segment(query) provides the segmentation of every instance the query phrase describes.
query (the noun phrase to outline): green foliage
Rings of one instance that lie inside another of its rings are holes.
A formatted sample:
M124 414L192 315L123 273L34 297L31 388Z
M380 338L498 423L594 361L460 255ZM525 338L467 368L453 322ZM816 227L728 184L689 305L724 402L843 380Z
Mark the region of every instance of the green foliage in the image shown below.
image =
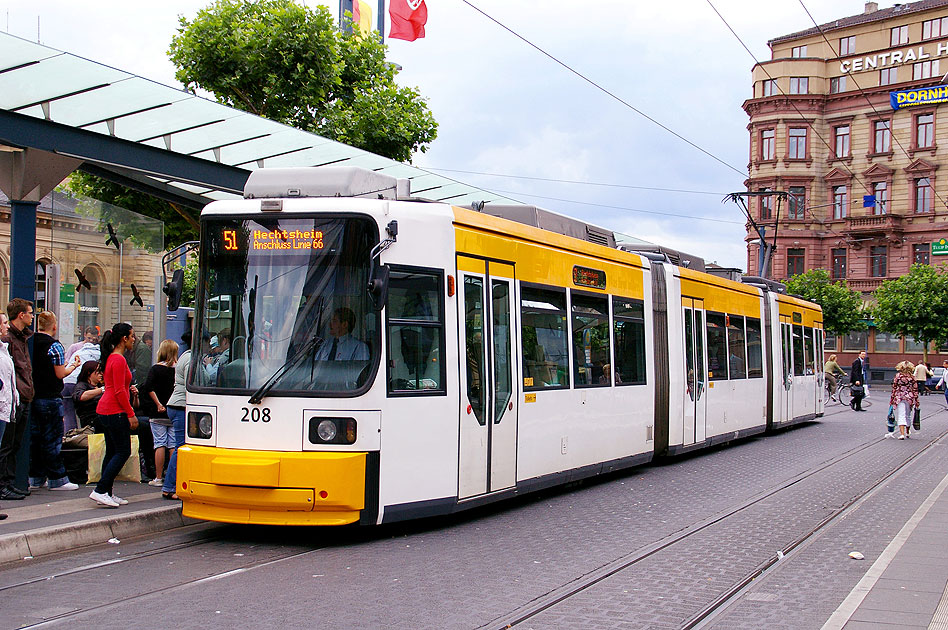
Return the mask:
M864 320L869 315L859 293L849 288L844 281L832 282L828 271L824 269L810 269L804 273L795 276L786 281L788 291L820 305L823 311L823 325L825 330L837 335L844 335L852 331L866 329Z
M945 315L948 311L948 271L943 267L936 267L920 264L913 264L909 273L898 278L884 281L873 294L877 304L873 310L874 319L878 328L885 332L913 338L925 344L927 357L927 347L929 342L948 338L948 319Z
M174 206L168 202L85 173L76 170L70 177L68 184L68 190L73 193L101 201L117 207L115 212L104 212L101 220L103 229L106 222L111 222L120 235L138 239L138 227L128 223L127 216L118 210L123 209L164 222L164 248L172 248L184 242L198 239L198 213L192 210ZM158 243L158 250L162 249L162 244Z
M186 306L193 306L196 298L196 291L198 272L198 258L195 254L189 257L185 266L176 265L175 268L182 268L184 273L183 276L183 286L180 304Z
M212 93L219 102L400 161L409 162L414 151L425 151L436 136L437 124L417 90L395 84L396 66L385 61L386 48L376 35L340 32L326 6L318 6L313 10L292 0L216 0L190 21L181 16L179 32L173 39L168 55L178 69L176 77L191 92L199 88Z

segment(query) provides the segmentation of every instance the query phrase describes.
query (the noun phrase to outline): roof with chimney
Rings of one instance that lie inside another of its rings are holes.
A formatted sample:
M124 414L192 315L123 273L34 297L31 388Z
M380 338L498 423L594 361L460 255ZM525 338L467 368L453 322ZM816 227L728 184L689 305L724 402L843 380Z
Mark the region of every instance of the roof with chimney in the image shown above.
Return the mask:
M896 4L890 8L871 10L873 2L867 2L867 11L860 14L835 20L822 25L772 39L767 43L771 47L775 44L810 36L868 23L892 19L941 7L948 6L948 0L919 0L921 1L905 4Z

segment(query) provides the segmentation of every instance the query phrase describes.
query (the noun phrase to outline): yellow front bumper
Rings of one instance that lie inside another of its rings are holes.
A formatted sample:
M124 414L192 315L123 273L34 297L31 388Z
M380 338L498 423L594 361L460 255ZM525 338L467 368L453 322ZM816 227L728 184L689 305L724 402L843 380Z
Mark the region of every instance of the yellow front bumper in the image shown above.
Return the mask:
M358 522L365 498L366 453L294 452L256 451L186 445L178 449L177 466L177 494L183 501L183 516L212 521L249 524L320 525L342 525Z

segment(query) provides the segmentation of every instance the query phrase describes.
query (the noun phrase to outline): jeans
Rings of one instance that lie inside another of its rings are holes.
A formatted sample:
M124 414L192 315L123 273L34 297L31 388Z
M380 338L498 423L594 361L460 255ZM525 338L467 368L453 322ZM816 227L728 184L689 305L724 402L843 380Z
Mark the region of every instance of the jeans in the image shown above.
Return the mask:
M31 486L40 486L48 480L50 488L59 487L69 482L63 462L61 452L64 429L63 420L63 401L60 397L51 399L34 399L31 408L32 413L29 475Z
M62 394L64 406L64 429L67 431L73 429L78 428L78 423L73 401L71 396L75 388L76 383L65 383Z
M99 421L104 431L105 445L106 445L100 481L96 484L95 491L101 494L112 494L114 481L131 454L130 426L127 414L122 413L111 415L99 415Z
M175 492L176 488L177 447L184 445L185 441L185 427L186 411L183 409L170 408L169 406L167 413L172 422L175 448L171 455L164 478L162 489L163 492Z
M0 442L2 442L2 437L5 431L6 427L9 423L8 422L0 421Z

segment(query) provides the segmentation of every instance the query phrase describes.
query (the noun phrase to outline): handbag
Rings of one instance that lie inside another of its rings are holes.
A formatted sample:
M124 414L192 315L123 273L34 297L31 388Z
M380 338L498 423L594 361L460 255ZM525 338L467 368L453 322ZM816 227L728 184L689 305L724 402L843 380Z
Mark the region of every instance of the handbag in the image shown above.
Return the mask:
M896 424L895 414L894 410L894 406L890 405L887 418L887 431L891 433L894 432Z
M88 446L88 483L94 483L100 480L105 451L105 434L93 434L88 436L87 442ZM130 438L131 452L129 457L115 478L118 481L126 481L141 482L141 475L139 465L139 445L138 436L133 434Z
M854 384L850 386L850 391L852 395L857 396L863 396L865 392L864 385L859 385Z
M912 421L913 430L918 431L920 430L920 408L916 407L914 412L913 423Z

